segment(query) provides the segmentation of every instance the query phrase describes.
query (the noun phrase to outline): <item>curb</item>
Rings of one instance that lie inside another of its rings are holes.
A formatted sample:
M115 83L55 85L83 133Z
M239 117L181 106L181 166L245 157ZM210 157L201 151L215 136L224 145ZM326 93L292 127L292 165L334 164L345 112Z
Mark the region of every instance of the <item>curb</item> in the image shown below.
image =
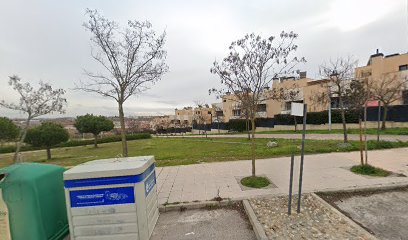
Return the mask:
M311 193L311 196L320 203L324 206L331 210L334 213L338 215L341 219L345 221L353 227L359 232L364 235L365 239L374 240L378 240L378 238L377 238L359 225L355 222L346 216L338 210L332 206L324 200L314 193Z
M212 201L196 202L192 202L173 204L163 205L159 205L159 212L164 213L164 212L175 211L180 211L196 209L207 208L212 208L223 207L233 204L231 203L239 202L236 200L224 200L220 201Z
M258 220L253 209L250 204L248 200L243 200L242 203L243 201L244 208L246 212L254 231L256 236L257 240L268 240L268 238L261 224Z
M313 192L325 193L338 192L346 192L350 193L364 191L383 190L397 190L400 188L408 187L408 183L406 182L401 182L397 183L387 183L383 184L383 183L372 185L360 186L345 188L336 188L322 189L314 191Z

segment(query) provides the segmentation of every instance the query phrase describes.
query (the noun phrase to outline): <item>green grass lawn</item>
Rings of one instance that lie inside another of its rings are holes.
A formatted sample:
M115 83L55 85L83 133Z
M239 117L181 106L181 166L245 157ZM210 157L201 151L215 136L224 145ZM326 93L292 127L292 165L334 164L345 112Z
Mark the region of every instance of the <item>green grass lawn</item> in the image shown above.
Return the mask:
M256 177L250 176L248 177L246 177L241 180L241 184L248 187L255 188L263 188L269 185L270 183L270 182L266 177L254 176Z
M386 177L390 175L392 173L388 171L381 168L379 168L369 165L356 165L351 168L351 171L358 174L365 175L381 177Z
M380 130L380 134L383 135L408 135L408 128L390 128L388 129ZM310 134L343 134L343 130L341 129L332 129L331 131L325 130L307 130L306 132ZM280 134L297 133L301 133L301 130L302 126L298 124L298 131L296 132L293 130L283 130L271 131L259 132L256 134ZM367 134L374 135L378 134L377 133L377 129L375 128L370 128L368 129L367 130ZM349 129L346 131L350 134L359 134L359 129Z
M166 166L190 164L195 164L205 162L214 162L250 159L250 142L245 139L226 138L218 139L192 138L153 138L151 139L134 140L128 142L129 148L129 156L154 155L156 159L158 166ZM120 155L121 151L121 142L100 144L98 149L90 145L86 146L52 149L52 160L47 161L45 151L43 150L21 153L25 162L37 162L50 163L65 166L74 166L81 163L96 159L112 158ZM285 156L289 156L293 150L299 155L300 140L293 140L277 139L278 147L272 148L266 148L267 139L256 139L257 148L256 153L256 158L263 158ZM358 142L350 141L351 146L343 148L337 146L342 141L330 140L306 140L306 145L305 152L308 154L347 151L357 151L359 148ZM369 141L368 145L369 149L375 149L401 147L408 147L408 142L382 142ZM13 154L0 154L0 168L11 164Z

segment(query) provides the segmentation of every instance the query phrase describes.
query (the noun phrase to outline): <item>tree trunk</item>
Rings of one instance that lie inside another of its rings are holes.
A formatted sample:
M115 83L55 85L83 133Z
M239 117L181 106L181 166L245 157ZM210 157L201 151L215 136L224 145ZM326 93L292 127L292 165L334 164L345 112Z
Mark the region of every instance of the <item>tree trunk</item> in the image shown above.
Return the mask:
M249 120L247 117L246 122L246 126L247 136L247 140L250 140L251 139L249 127Z
M51 151L50 147L47 147L46 150L47 156L47 160L51 160Z
M381 128L382 130L386 129L386 123L388 108L388 104L383 103L385 104L383 104L384 106L383 118Z
M345 115L345 111L342 99L339 96L339 101L341 113L342 123L343 127L344 143L347 143L348 142L347 131L346 120Z
M255 141L255 118L251 118L252 133L251 142L251 147L252 165L252 176L255 177L256 175L255 156L256 158L255 153L256 148Z
M119 117L121 128L121 132L122 150L122 156L124 157L128 157L128 150L126 136L125 122L123 108L123 103L119 103Z
M367 166L368 162L368 153L367 136L367 130L366 132L367 128L367 100L364 107L364 136L365 152L365 163Z
M13 159L14 163L18 163L22 162L20 158L19 157L19 153L21 149L21 147L25 139L29 125L30 121L30 117L28 117L23 128L20 132L19 135L19 141L16 142L16 150Z
M362 123L361 114L359 117L359 132L360 148L360 158L361 164L363 167L364 163L363 148L362 132Z
M99 135L95 134L94 135L94 147L97 148L98 147L97 142L97 136Z

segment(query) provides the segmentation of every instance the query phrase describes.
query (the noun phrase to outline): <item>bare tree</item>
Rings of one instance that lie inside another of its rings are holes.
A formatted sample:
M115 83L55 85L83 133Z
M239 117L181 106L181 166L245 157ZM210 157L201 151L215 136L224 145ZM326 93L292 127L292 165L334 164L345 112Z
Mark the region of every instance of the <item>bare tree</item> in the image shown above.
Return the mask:
M220 122L222 122L224 118L223 113L223 109L216 104L212 104L212 107L214 110L215 115L214 118L217 123L218 133L220 133Z
M290 89L286 89L285 91L289 91L291 93L287 93L283 95L283 100L282 98L283 104L290 103L298 101L301 101L304 100L300 98L299 93L299 88L298 84L294 83L293 84ZM296 133L297 131L297 116L293 116L294 122L294 129Z
M128 131L132 134L138 133L141 132L140 122L139 121L135 119L132 119L128 121Z
M19 104L5 102L4 100L0 101L0 106L10 109L19 111L27 115L24 126L21 128L16 145L16 150L13 158L14 162L20 162L19 153L22 145L26 137L27 131L31 120L40 116L55 113L65 113L64 108L66 104L66 99L62 97L65 93L65 90L61 89L53 89L51 85L40 81L40 87L36 90L28 83L22 83L20 77L15 75L10 77L8 83L20 96Z
M84 26L92 35L91 41L97 47L98 51L91 51L92 58L102 66L105 73L84 71L90 80L86 83L81 82L77 88L84 91L98 94L113 99L117 102L121 127L122 147L124 158L128 155L127 145L125 131L125 125L123 105L128 98L148 89L152 85L156 82L161 79L162 75L169 70L165 62L166 56L166 52L164 48L166 33L164 32L158 36L152 29L151 23L147 21L142 22L134 20L129 20L126 28L121 29L117 23L102 16L95 10L86 10L89 20Z
M256 176L255 161L255 122L257 115L258 105L268 99L282 99L284 93L283 89L273 89L269 91L265 91L265 87L269 87L272 83L273 78L277 77L283 74L293 74L295 65L301 62L305 62L304 58L291 57L293 53L298 49L294 42L298 35L292 32L288 33L282 32L279 38L271 37L266 38L253 34L247 35L243 38L236 41L232 42L229 48L230 54L220 62L215 61L211 69L211 73L218 75L220 77L223 88L219 89L212 89L212 92L220 94L226 92L224 88L229 91L234 93L240 101L248 104L248 108L252 129L252 142L251 146L252 164L252 176Z
M386 122L388 111L388 107L393 103L401 99L402 94L403 90L407 89L408 85L408 77L403 77L397 74L384 74L378 79L372 79L370 85L370 89L372 93L374 98L380 101L383 105L384 109L383 114L383 118L381 128L384 129L386 128Z
M197 100L195 101L194 102L197 107L194 110L193 118L196 122L198 126L202 126L200 127L199 128L199 134L201 134L201 127L204 126L204 133L206 136L207 139L207 133L206 120L207 120L204 115L203 110L204 108L208 108L209 106L205 104L204 104L200 101ZM199 114L196 114L196 109L198 109Z
M349 85L349 87L345 90L345 94L344 101L348 108L352 110L358 111L359 120L360 150L360 157L361 165L364 165L368 163L368 152L366 127L367 117L367 103L371 98L370 88L367 81L356 80L352 80ZM362 117L361 107L364 107L364 113ZM365 162L364 160L363 151L363 147L365 150ZM362 127L362 123L364 119L364 132ZM363 133L364 135L364 142L363 139Z
M345 113L346 109L345 100L347 92L350 87L350 83L354 76L354 69L357 65L357 61L351 57L343 58L340 57L335 60L331 60L326 63L322 64L319 68L319 72L322 77L327 79L330 81L326 81L322 84L327 88L328 92L322 92L322 94L316 98L321 102L327 102L331 105L332 97L337 97L342 120L343 128L344 142L348 142L347 134L347 130Z

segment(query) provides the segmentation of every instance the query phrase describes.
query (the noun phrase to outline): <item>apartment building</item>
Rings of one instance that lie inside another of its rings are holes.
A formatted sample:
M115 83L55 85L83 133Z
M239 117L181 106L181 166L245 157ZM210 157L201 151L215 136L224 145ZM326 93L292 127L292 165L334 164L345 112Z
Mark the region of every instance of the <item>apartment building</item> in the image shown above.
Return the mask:
M369 83L377 81L382 81L383 78L391 77L395 76L401 80L408 77L408 53L402 54L393 54L385 56L377 50L377 52L370 56L366 66L359 67L355 69L355 78L358 79L363 80ZM408 104L408 86L405 86L401 94L400 99L391 104L394 105Z
M293 77L274 79L271 87L277 89L283 89L286 91L293 91L294 94L290 94L291 98L279 100L267 99L258 104L257 113L257 118L272 118L277 114L285 114L290 113L292 102L302 103L306 103L308 107L308 111L322 111L328 109L328 104L318 100L313 96L321 95L322 91L328 91L324 84L329 80L315 80L306 77L306 73L304 71L298 79ZM245 114L243 111L243 106L235 94L227 93L222 97L222 101L223 119L225 123L232 119L240 119L245 118ZM264 94L268 96L268 92L273 91L268 87L264 89Z
M193 109L193 123L200 124L210 124L212 123L213 115L215 115L214 113L214 109L208 105L206 103L205 105L199 106Z
M175 109L175 120L177 120L179 124L185 125L187 126L191 126L194 119L194 109L191 107L185 107L182 109Z

